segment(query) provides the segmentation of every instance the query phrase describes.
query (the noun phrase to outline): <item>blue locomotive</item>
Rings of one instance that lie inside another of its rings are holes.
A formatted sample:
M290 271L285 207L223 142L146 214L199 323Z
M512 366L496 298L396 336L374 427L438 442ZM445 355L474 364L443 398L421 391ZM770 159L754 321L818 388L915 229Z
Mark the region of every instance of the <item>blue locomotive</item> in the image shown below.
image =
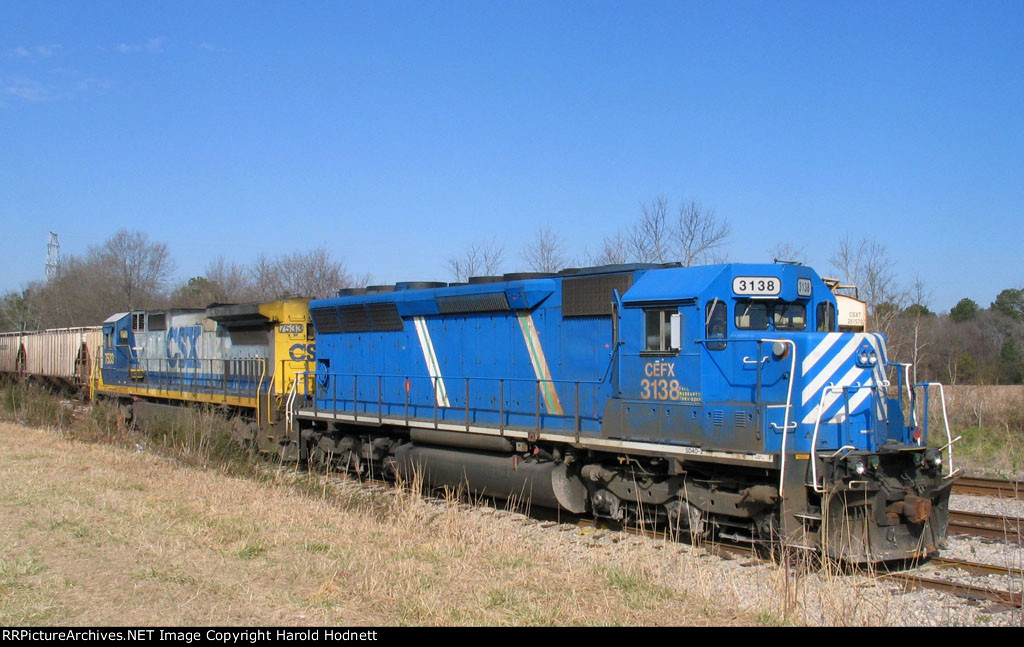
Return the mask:
M480 492L637 524L659 524L697 535L799 546L855 562L917 557L946 545L948 500L955 474L939 449L926 445L927 429L913 424L917 389L905 381L906 370L887 361L884 335L838 331L835 295L811 268L786 264L727 264L701 267L631 265L569 270L556 274L473 278L468 284L402 284L341 291L337 298L310 301L309 312L316 331L315 388L290 397L286 415L303 459L362 472L379 471Z

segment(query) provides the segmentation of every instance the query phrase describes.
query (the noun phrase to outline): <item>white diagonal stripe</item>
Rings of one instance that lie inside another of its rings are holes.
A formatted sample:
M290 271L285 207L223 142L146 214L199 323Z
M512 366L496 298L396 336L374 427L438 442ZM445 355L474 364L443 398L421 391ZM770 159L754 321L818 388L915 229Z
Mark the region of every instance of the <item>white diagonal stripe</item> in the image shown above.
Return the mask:
M863 373L863 369L854 365L837 383L832 386L839 387L847 387L854 383ZM842 394L842 389L829 390L822 399L821 410L824 414ZM802 423L808 424L813 423L817 409L813 409L807 415Z
M862 335L858 334L854 334L852 338L840 351L814 378L804 389L802 393L802 402L805 406L830 379L841 366L845 362L849 359L851 354L862 341Z
M859 390L849 399L849 410L851 414L856 413L858 408L863 402L873 391L872 385L874 384L870 378L865 384L865 388ZM845 418L846 414L846 406L840 408L834 416L827 422L832 423L842 422Z
M878 385L877 390L878 397L875 398L876 418L879 420L887 420L887 410L885 386L886 376L884 363L885 361L884 354L880 349L879 345L883 343L880 334L876 333L868 336L868 341L870 342L878 360L874 367L874 383Z
M435 394L437 406L450 407L444 382L426 322L422 317L413 317L417 333Z
M814 365L841 337L842 333L828 333L804 359L802 365L802 375L806 375Z

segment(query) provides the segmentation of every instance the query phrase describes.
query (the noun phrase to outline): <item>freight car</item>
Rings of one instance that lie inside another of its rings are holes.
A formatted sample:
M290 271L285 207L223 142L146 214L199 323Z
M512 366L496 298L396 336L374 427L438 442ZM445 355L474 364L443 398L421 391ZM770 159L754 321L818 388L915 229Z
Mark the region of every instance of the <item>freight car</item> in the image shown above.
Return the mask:
M59 386L77 388L86 385L92 370L92 351L99 343L102 328L96 326L88 327L66 328L37 331L0 333L0 373L13 377L29 377Z
M305 394L306 388L301 375L312 367L313 334L308 315L308 298L233 305L212 305L204 309L178 309L117 313L102 324L102 342L91 386L94 395L130 401L134 417L142 419L174 414L173 407L182 403L202 403L221 406L237 413L247 424L237 428L237 439L267 452L285 455L291 443L281 424L284 399L289 392Z
M308 304L316 333L315 389L306 395L293 388L285 414L304 461L362 472L378 471L481 492L637 524L668 526L697 535L810 549L853 562L917 557L946 545L949 494L955 476L949 442L943 450L926 446L927 428L914 425L919 386L906 383L906 367L888 362L883 335L839 331L836 296L811 268L797 265L728 264L702 267L634 265L567 270L557 274L473 278L464 285L411 284L353 290Z

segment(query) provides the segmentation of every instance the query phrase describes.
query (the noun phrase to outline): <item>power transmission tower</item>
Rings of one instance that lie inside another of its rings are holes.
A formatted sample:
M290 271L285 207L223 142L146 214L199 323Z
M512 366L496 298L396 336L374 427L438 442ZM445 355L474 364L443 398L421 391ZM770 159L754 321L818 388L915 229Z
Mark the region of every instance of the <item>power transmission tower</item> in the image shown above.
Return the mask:
M58 239L58 233L50 232L47 252L46 275L47 281L54 279L57 275L60 262L60 245Z

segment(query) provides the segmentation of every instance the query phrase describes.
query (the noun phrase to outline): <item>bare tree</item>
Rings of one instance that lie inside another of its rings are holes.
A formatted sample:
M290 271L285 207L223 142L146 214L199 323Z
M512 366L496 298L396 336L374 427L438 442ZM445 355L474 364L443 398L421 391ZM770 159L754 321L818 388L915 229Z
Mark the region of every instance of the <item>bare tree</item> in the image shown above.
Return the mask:
M631 228L628 243L631 258L637 262L650 263L665 263L672 261L675 251L673 247L673 234L668 213L668 201L662 197L658 197L650 203L641 205L641 215Z
M912 365L912 379L915 384L919 382L919 371L926 360L925 351L931 344L931 337L935 327L935 316L927 307L932 294L927 290L925 282L916 276L909 293L911 305L902 311L897 321L891 326L890 347L895 346L894 355L909 355L908 359ZM904 354L902 346L907 346Z
M564 240L548 226L542 226L537 229L533 240L526 244L522 250L521 256L531 270L537 272L546 272L553 273L565 268L566 258L564 251Z
M244 266L234 262L227 261L222 255L207 265L204 275L210 282L217 286L215 300L222 303L247 301L255 297L255 292L251 276Z
M36 294L40 286L37 282L31 284L20 292L12 291L5 294L0 302L0 331L30 330L41 327L37 311Z
M621 230L612 236L605 236L602 241L602 246L600 251L596 254L592 254L585 252L584 256L586 264L596 266L628 263L630 259L629 250L629 242L626 236Z
M770 257L773 261L783 261L794 262L807 265L807 258L805 248L796 246L790 242L777 242L768 252Z
M718 261L716 254L725 244L731 232L729 223L719 218L714 211L693 200L681 203L674 216L670 215L668 201L662 196L642 205L640 217L631 227L625 237L627 256L632 262L665 263L677 261L686 266Z
M226 261L222 255L208 264L203 275L192 277L171 294L170 301L175 307L203 307L215 303L239 303L256 299L257 294L247 269L236 263Z
M466 282L471 276L496 275L502 272L504 250L503 246L498 243L496 237L488 240L480 241L469 245L461 255L450 257L447 262L447 266L452 276L456 282Z
M98 248L91 248L87 260L96 265L107 276L113 291L114 301L125 310L148 307L158 300L174 268L166 245L162 243L150 243L147 234L122 229Z
M893 270L893 262L889 259L886 248L883 244L872 238L864 238L855 242L847 233L841 240L829 260L831 264L840 274L845 283L858 285L858 293L867 304L876 329L887 333L895 317L900 313L906 297L906 292L899 289Z
M698 202L691 200L689 202L680 204L674 234L680 260L685 267L706 263L713 260L713 253L724 245L731 232L730 223L718 219L714 209L704 207Z
M293 297L323 298L335 295L339 289L352 286L353 279L343 262L334 258L331 252L323 246L309 251L286 254L271 258L262 253L257 258L250 270L254 284L256 297L260 299L279 299Z

